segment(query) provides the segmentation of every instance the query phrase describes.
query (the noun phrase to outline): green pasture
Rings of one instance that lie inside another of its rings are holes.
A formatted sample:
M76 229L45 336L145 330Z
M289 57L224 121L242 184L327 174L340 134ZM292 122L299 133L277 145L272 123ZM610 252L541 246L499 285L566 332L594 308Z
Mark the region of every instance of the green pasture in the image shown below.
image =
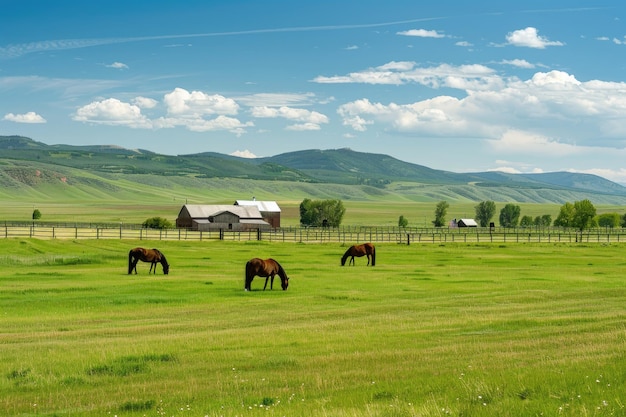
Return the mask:
M479 245L449 244L377 245L377 266L367 268L365 258L356 258L356 266L338 266L346 247L339 244L292 244L212 241L192 242L30 240L0 239L0 415L13 416L441 416L626 416L626 265L624 244L543 244ZM278 278L273 290L262 291L264 279L254 278L251 292L243 291L244 262L253 257L275 257L291 276L288 291L281 291ZM127 252L134 246L159 247L171 263L170 275L148 275L149 264L139 263L137 275L127 275Z
M0 220L11 221L31 221L34 209L38 209L42 214L41 221L50 222L106 223L139 224L151 217L162 217L174 222L186 200L170 200L166 201L150 200L127 200L123 201L105 200L70 201L63 203L34 203L17 201L3 201L0 211ZM397 227L399 216L404 216L409 222L409 227L431 227L435 216L436 202L414 202L354 201L344 200L343 204L346 210L342 226L384 226ZM270 199L277 201L281 209L281 227L299 226L300 218L299 206L302 200L286 200L274 197ZM554 220L559 214L560 205L520 203L521 215L529 215L533 217L550 214ZM451 202L445 219L474 218L476 202ZM232 204L241 197L234 193L231 199L214 200L208 199L200 204ZM613 212L624 213L624 207L597 206L598 214L605 212ZM496 203L497 212L493 219L497 224L499 211L506 203Z

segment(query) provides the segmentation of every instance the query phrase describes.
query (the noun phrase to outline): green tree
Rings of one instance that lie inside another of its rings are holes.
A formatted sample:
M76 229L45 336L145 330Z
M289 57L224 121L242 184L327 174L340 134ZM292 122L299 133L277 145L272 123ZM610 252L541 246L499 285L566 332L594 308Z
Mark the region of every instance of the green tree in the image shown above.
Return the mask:
M172 228L172 223L168 220L161 217L154 217L146 219L142 224L142 227L146 228L157 229L165 229Z
M300 212L300 223L306 226L310 226L314 225L316 214L314 203L311 199L305 198L301 203L299 208Z
M345 208L341 200L335 199L330 200L325 200L323 206L322 213L324 217L323 222L329 227L336 227L340 226L342 220L345 213Z
M401 214L398 220L398 226L401 228L406 228L408 224L408 220L402 215Z
M617 213L603 213L597 217L597 224L601 227L616 228L621 226L621 216Z
M596 210L590 200L586 199L572 203L566 202L561 208L558 216L554 223L555 226L576 228L581 231L587 228L597 225L596 218Z
M322 227L320 226L337 227L340 225L345 213L345 208L341 200L334 199L328 200L316 200L304 199L300 205L300 223L304 226Z
M449 205L446 201L440 201L437 205L435 211L435 219L432 224L436 227L443 227L446 223L446 219L445 219Z
M534 222L532 217L528 215L523 215L520 221L520 226L523 227L529 227L533 226Z
M533 224L538 227L549 227L552 223L552 219L551 215L547 214L539 216L536 216L534 219Z
M496 212L496 204L492 201L481 201L475 208L475 217L477 221L481 227L485 227L489 226L491 220Z
M575 208L573 204L567 201L560 209L559 214L554 222L554 226L561 227L573 227Z
M517 227L521 211L520 206L509 203L502 208L500 212L499 222L502 227Z
M42 215L42 214L39 209L34 209L34 210L32 214L32 220L36 220L41 219Z
M589 199L585 199L574 203L574 208L573 227L575 227L581 231L588 228L592 227L596 225L595 220L596 213L596 209Z

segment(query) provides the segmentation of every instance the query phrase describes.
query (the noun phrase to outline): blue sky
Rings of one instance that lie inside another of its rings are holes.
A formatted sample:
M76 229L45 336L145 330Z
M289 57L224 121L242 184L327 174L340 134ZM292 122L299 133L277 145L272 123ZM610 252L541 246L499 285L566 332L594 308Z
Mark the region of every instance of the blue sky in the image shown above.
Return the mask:
M626 184L626 6L623 2L573 1L477 2L455 1L300 1L278 0L256 1L143 1L24 1L0 0L0 135L22 135L48 144L113 145L174 155L209 151L250 157L275 155L296 150L350 148L356 151L387 154L404 161L455 172L499 170L510 172L543 172L566 171L591 173Z

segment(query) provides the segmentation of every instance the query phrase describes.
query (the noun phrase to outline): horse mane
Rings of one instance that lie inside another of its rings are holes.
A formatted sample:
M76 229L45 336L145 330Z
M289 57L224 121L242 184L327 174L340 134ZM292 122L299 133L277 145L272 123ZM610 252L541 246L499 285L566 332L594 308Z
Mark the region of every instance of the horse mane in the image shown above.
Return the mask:
M285 278L287 276L285 271L281 264L274 260L273 260L276 264L278 268L278 274L281 278Z
M164 254L158 250L156 249L154 249L158 252L161 259L161 260L162 265L169 265L169 264Z

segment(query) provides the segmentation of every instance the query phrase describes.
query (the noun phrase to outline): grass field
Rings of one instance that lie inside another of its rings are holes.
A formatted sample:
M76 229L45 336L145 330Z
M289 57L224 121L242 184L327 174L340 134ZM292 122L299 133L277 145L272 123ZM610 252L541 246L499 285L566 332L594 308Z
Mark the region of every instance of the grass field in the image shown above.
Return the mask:
M376 267L366 267L364 258L357 258L355 267L339 267L339 260L346 247L336 244L285 244L258 242L49 241L0 239L0 352L0 416L413 416L626 416L626 298L624 245L543 244L481 245L446 244L378 245ZM289 290L262 291L263 279L254 279L251 292L243 291L243 264L253 256L275 257L291 275ZM172 265L169 275L148 275L149 264L138 264L139 275L127 275L127 252L133 246L160 247Z
M52 222L107 223L140 224L147 219L156 216L166 218L174 224L179 212L186 201L153 201L117 202L97 200L91 201L69 201L65 203L39 203L35 204L8 200L3 202L0 212L0 220L19 221L30 221L35 207L42 213L41 221ZM351 201L343 201L346 212L341 225L348 226L397 226L399 215L404 216L409 222L409 227L432 227L437 203L411 202ZM298 226L300 222L299 206L302 200L277 200L281 210L281 227ZM521 214L533 217L549 214L556 220L561 205L520 203ZM476 202L451 202L445 219L450 220L456 218L474 218ZM610 206L597 206L598 214L605 212L616 212L623 214L625 208ZM232 204L239 198L234 195L231 200L208 201L202 204ZM496 203L497 213L493 220L497 223L500 209L504 207L505 203Z

